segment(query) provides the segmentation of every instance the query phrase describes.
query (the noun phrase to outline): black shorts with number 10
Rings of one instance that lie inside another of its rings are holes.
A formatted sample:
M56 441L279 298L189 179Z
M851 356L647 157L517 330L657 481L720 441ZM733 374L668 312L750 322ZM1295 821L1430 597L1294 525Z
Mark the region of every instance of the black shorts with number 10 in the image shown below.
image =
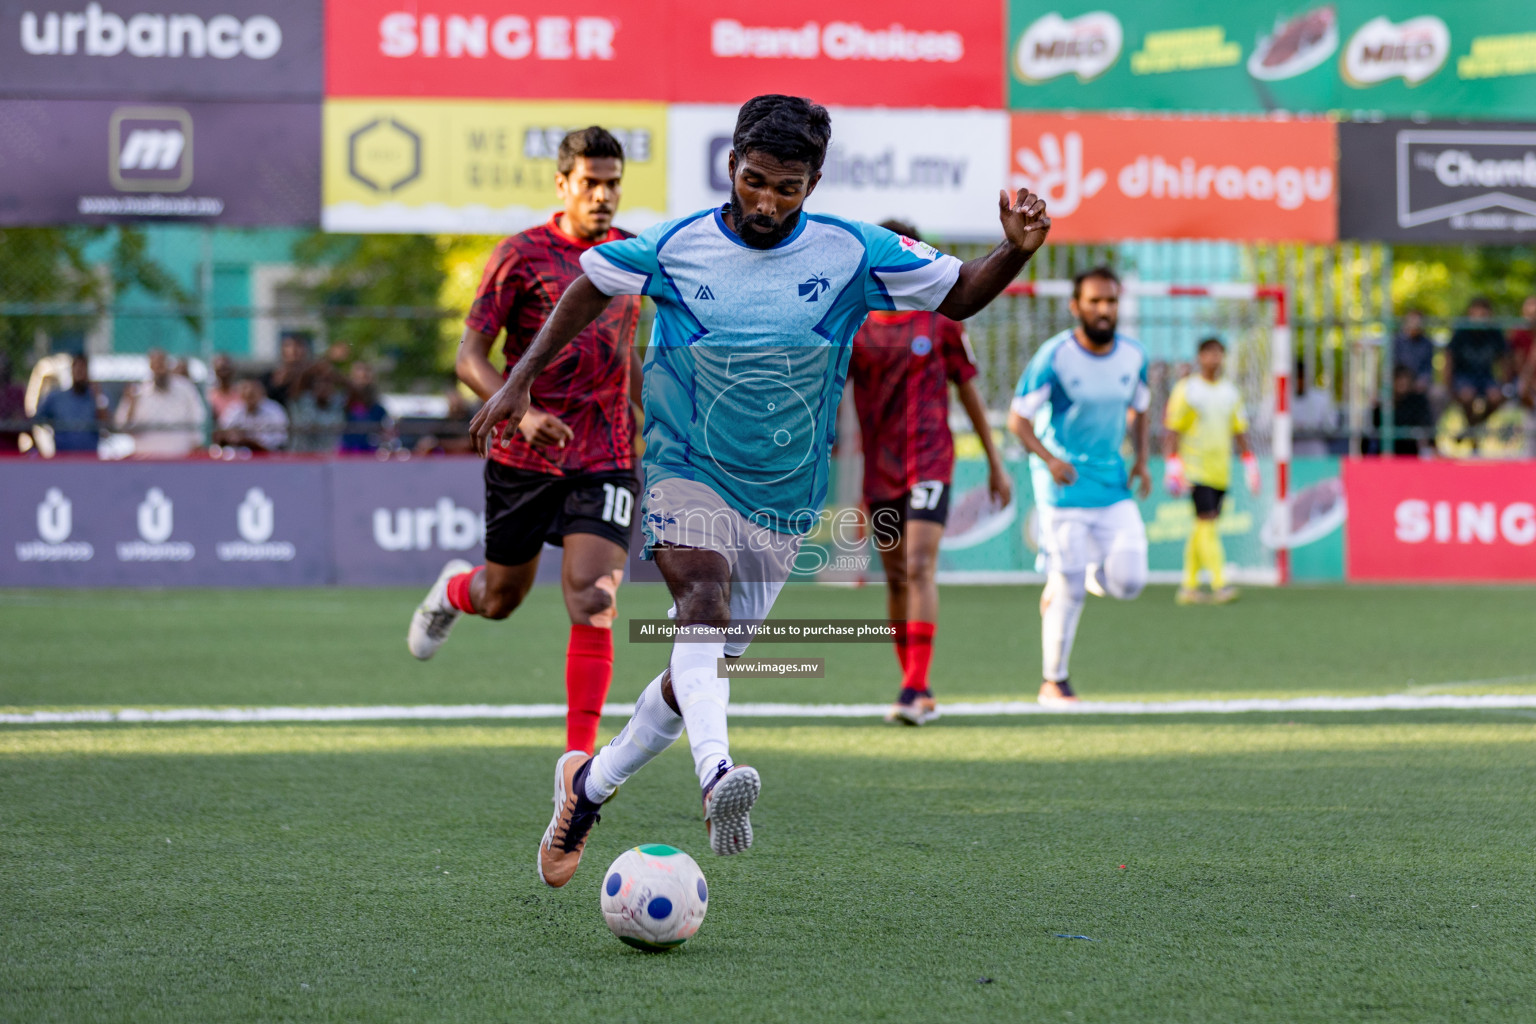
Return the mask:
M488 459L485 469L486 502L485 513L487 561L503 565L522 565L535 557L546 542L561 547L565 536L572 534L592 534L608 539L628 552L639 484L633 472L621 470L558 476L517 469Z

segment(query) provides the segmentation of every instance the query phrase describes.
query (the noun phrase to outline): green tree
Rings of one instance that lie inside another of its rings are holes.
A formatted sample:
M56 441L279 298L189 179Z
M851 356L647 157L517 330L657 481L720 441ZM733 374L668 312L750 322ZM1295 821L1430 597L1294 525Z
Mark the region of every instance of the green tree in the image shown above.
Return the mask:
M99 318L109 314L113 295L133 285L176 306L191 325L196 323L192 296L147 255L147 238L141 229L130 227L0 228L0 348L22 369L36 356L44 354L64 338L85 333ZM98 258L106 242L105 261Z
M1536 246L1398 245L1393 250L1392 303L1399 316L1408 308L1420 308L1433 318L1453 319L1462 315L1469 300L1478 295L1489 297L1500 317L1517 317L1523 298L1536 293Z
M294 248L297 262L316 271L308 290L310 300L320 309L330 341L347 342L355 356L385 363L397 387L425 379L439 379L452 367L453 351L445 342L444 321L456 315L439 307L446 274L443 260L449 242L430 235L341 235L316 232L300 240Z

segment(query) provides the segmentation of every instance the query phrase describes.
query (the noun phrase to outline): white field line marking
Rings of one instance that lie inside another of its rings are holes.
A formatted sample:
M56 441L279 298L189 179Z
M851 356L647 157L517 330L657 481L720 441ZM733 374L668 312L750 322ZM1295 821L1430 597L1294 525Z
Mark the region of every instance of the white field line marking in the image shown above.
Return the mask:
M212 707L89 709L0 713L0 725L61 725L103 723L233 723L420 721L487 719L543 720L562 719L566 710L563 704L466 704L303 707ZM1419 710L1480 710L1536 709L1536 695L1389 695L1351 697L1331 696L1279 699L1084 702L1070 707L1043 706L1031 701L941 703L943 715L974 717L1043 715L1161 715L1263 712L1353 712ZM886 704L829 704L741 703L729 707L732 718L876 718L886 713ZM603 715L626 718L633 712L632 704L607 704Z

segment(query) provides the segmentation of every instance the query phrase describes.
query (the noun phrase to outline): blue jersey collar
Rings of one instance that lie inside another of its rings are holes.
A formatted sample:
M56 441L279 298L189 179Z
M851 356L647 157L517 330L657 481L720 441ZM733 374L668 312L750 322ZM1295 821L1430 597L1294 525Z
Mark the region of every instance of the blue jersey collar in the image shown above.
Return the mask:
M802 206L799 218L795 227L791 234L767 250L763 250L745 243L733 229L724 222L723 214L729 207L728 203L714 210L714 220L722 234L740 247L759 252L768 252L787 247L798 239L803 232L809 219L809 216Z

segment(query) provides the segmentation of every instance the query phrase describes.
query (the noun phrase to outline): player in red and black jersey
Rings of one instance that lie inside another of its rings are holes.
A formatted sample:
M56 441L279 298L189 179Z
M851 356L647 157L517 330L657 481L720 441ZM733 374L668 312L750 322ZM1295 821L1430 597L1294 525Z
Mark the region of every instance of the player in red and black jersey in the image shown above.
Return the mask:
M849 370L861 430L864 461L863 497L870 516L872 535L886 574L888 612L896 631L896 652L903 671L903 688L886 721L920 725L938 715L928 679L938 608L935 568L949 508L955 445L948 424L948 385L953 383L990 462L989 490L1000 506L1010 502L1013 486L992 439L983 402L972 381L978 370L961 325L934 312L872 312L856 336ZM892 220L880 225L907 238L918 237L912 225Z
M486 565L475 567L459 559L449 563L413 617L407 643L413 655L422 660L433 656L462 612L503 620L519 606L534 582L542 546L546 542L564 547L562 586L571 626L567 657L567 748L592 752L612 673L612 628L638 494L633 445L640 370L633 345L640 309L638 296L616 300L543 371L532 388L532 404L510 445L492 444L486 467ZM580 255L592 246L630 236L611 225L620 199L624 158L621 144L605 129L593 127L568 134L559 147L556 186L564 208L547 223L503 240L492 253L466 324L456 363L457 376L484 400L500 389L505 375L488 358L497 336L505 330L504 357L508 368L521 357L571 282L581 275Z

